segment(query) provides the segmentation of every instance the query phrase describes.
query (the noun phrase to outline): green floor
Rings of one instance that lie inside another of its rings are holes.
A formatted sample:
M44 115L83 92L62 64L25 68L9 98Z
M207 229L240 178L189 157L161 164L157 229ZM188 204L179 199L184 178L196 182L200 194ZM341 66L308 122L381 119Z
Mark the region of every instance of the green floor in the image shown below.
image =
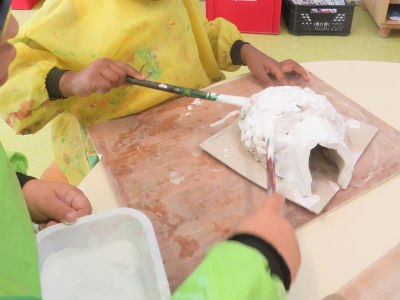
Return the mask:
M400 30L396 30L392 31L391 37L385 39L379 37L377 27L367 12L356 6L351 35L343 37L339 36L295 36L288 33L284 22L282 22L281 35L276 35L244 34L244 39L248 41L269 55L278 60L282 60L291 58L300 62L335 60L366 60L381 61L400 62ZM7 149L20 151L26 154L30 162L30 174L34 176L39 176L43 171L53 160L52 150L50 140L50 131L48 126L43 129L37 134L29 136L17 136L0 120L0 139ZM249 71L245 67L237 72L229 74L229 77ZM377 76L380 74L371 74L371 76Z

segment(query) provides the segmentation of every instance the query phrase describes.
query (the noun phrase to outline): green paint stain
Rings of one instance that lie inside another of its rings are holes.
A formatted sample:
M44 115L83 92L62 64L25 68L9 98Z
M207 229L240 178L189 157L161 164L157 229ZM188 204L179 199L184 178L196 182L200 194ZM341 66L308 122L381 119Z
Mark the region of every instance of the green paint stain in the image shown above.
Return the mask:
M114 106L118 104L119 104L119 99L115 97L112 97L110 100L110 104Z
M188 32L192 31L191 30L191 26L189 25L187 25L186 30Z
M92 59L96 58L96 54L94 52L92 55L91 53L91 58L94 58Z
M55 49L54 48L53 53L60 57L74 57L75 59L76 55L74 52L70 51L64 51L59 49Z
M141 48L136 50L135 55L136 56L134 59L136 65L138 65L142 66L141 71L142 73L147 74L147 77L152 80L156 80L160 78L161 74L161 70L160 70L156 55L155 55L151 49L145 48Z
M60 142L62 143L60 144L64 144L65 143L65 139L66 138L62 137Z
M118 96L121 97L123 97L127 95L128 93L128 89L126 88L122 88L124 89L120 89L119 93L118 91Z
M13 44L20 43L28 44L30 40L28 37L20 37L22 38L13 39L12 42Z

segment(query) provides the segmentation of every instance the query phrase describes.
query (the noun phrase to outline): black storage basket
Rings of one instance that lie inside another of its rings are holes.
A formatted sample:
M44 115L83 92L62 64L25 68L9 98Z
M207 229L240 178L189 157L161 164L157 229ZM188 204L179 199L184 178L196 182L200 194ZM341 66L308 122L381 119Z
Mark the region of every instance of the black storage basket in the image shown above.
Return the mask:
M297 35L346 35L350 34L354 10L354 3L348 4L347 1L345 5L301 5L295 4L290 0L283 0L282 5L282 12L290 33Z

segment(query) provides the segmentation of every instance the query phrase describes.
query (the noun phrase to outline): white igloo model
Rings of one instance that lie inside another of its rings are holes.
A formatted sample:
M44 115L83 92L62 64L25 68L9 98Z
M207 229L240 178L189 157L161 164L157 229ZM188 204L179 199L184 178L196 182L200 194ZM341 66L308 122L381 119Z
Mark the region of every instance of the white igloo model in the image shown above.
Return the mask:
M276 175L281 179L277 189L288 198L296 202L311 205L319 201L319 196L312 193L312 175L310 169L310 154L318 150L320 156L329 156L329 160L337 167L337 184L342 188L346 188L350 182L357 156L348 148L347 128L345 122L341 116L324 96L317 94L309 88L286 86L281 87L271 87L251 96L251 104L242 109L239 122L239 126L241 130L241 141L245 148L264 166L266 157L266 141L274 127L275 137L275 143Z

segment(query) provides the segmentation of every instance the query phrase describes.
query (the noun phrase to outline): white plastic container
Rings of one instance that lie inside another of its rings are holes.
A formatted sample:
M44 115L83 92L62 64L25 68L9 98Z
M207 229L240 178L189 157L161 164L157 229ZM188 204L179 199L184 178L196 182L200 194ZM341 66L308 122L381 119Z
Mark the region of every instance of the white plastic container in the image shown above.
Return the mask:
M144 214L137 210L126 208L119 208L108 211L80 218L74 225L57 224L38 233L37 238L39 250L39 258L43 295L44 300L62 299L67 293L63 289L75 289L74 299L88 299L95 296L91 294L95 289L101 292L95 299L111 299L110 294L114 300L125 300L124 296L111 294L110 290L138 289L141 293L135 293L135 297L130 296L129 300L138 299L149 300L161 300L170 298L169 286L152 224ZM137 269L129 272L135 280L130 281L131 278L113 267L114 272L107 272L111 268L102 266L108 262L114 266L120 267L127 261ZM86 282L84 287L91 290L83 291L74 287L80 281L85 281L84 275L92 281L90 286ZM95 253L82 260L82 253ZM69 277L63 278L63 280L54 279L69 273ZM117 249L122 245L123 252ZM116 285L111 286L114 279ZM115 255L111 252L116 250ZM71 251L74 255L69 255ZM53 273L49 273L50 268Z

